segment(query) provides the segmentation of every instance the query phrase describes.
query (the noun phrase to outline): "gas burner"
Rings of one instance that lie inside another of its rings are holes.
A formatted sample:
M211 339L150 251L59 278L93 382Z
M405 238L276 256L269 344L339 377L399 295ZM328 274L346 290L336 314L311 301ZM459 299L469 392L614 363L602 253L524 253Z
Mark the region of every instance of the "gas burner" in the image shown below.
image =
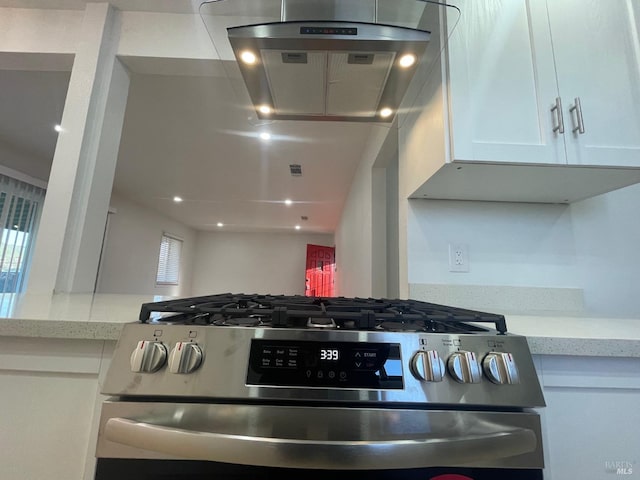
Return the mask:
M418 332L427 331L424 325L419 322L385 321L375 326L377 331L378 330L393 332Z
M251 310L260 309L264 309L269 308L258 301L247 298L241 298L243 299L238 299L234 302L223 305L221 308L228 310L253 309Z
M309 328L332 329L336 329L337 325L334 319L330 318L320 317L321 318L315 317L309 317L306 325L308 329Z
M234 317L220 318L211 323L216 326L228 326L251 327L257 327L266 326L270 325L269 319L261 316L254 316L250 317Z

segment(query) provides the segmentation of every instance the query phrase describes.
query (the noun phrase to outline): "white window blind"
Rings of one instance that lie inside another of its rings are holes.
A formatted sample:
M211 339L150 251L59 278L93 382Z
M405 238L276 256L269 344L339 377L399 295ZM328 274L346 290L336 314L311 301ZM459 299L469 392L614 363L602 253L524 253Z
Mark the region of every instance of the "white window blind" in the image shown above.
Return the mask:
M156 284L163 285L178 285L179 279L179 273L182 244L182 240L163 233L161 242L156 282Z
M43 188L0 174L0 226L1 230L0 245L0 293L20 292L23 288L34 242L40 212L40 208L46 193Z

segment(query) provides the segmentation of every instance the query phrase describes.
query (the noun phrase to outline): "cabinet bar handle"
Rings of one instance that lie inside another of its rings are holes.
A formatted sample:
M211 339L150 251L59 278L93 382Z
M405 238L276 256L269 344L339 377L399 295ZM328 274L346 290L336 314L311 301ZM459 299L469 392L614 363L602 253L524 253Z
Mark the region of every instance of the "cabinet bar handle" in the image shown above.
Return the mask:
M551 109L552 114L556 110L557 124L553 129L553 132L557 132L560 134L564 134L564 121L563 116L561 98L556 96L555 105Z
M574 133L577 132L580 134L584 134L585 132L584 124L581 106L580 98L576 96L574 105L570 107L569 111L572 113L575 111L577 120L577 126L572 130Z

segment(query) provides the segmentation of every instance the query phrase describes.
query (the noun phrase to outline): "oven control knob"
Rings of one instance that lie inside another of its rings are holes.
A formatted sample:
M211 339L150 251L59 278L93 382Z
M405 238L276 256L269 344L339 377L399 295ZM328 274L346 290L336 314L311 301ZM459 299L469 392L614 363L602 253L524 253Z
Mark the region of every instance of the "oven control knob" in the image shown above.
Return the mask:
M189 342L178 342L172 350L169 356L168 364L170 373L190 373L196 370L201 365L203 356L201 348L197 344Z
M428 351L419 351L414 354L410 362L410 369L414 377L421 381L436 382L442 381L445 374L444 363L435 350Z
M483 360L482 365L485 374L491 382L498 384L515 384L519 383L519 374L515 362L511 353L489 352Z
M464 351L460 351L452 354L448 360L448 370L452 377L457 381L461 383L479 383L481 380L481 371L474 352Z
M167 348L160 342L143 340L138 342L136 349L132 353L130 361L131 361L131 370L134 372L150 373L155 372L161 368L165 364L167 356Z

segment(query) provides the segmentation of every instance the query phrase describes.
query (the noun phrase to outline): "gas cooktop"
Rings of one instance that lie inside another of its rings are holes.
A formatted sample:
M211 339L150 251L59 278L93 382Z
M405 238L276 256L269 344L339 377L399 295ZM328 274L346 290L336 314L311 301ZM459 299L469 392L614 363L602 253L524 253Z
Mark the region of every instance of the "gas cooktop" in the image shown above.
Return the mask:
M539 406L544 404L526 338L508 333L504 316L413 300L244 294L221 294L142 304L139 322L124 325L102 393L121 396L168 397L244 401L341 402L399 404L435 404L519 407Z
M142 304L139 320L143 323L194 325L204 325L240 327L359 330L395 332L468 333L491 331L468 322L491 323L500 335L508 331L504 317L500 315L457 308L413 300L357 298L342 297L326 298L298 296L234 294L222 294Z

